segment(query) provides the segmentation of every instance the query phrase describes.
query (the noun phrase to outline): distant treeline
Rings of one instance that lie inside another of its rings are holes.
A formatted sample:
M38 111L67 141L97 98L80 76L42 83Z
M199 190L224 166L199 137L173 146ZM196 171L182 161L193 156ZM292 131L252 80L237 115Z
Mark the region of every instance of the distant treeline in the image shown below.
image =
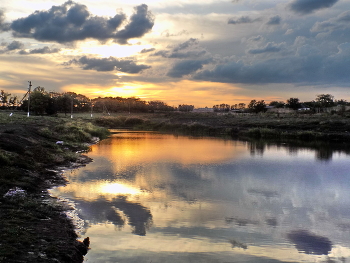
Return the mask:
M8 93L3 90L0 91L0 109L20 109L24 111L28 111L28 104L30 111L38 115L46 114L51 115L58 113L63 113L67 114L73 112L104 112L108 113L115 112L161 112L178 110L181 111L192 111L195 106L183 104L176 107L169 106L167 103L157 100L151 101L145 101L135 97L126 98L118 97L101 97L90 99L84 95L71 92L60 93L56 92L48 92L41 86L35 88L32 92L28 93L21 99Z
M242 112L250 112L255 113L264 112L271 108L288 108L294 110L299 110L313 112L327 112L333 107L338 107L345 112L346 106L350 106L350 103L343 99L339 100L335 100L333 95L329 94L321 94L317 95L316 99L311 101L303 102L300 101L299 98L291 98L285 101L272 101L267 105L264 100L258 101L254 99L246 106L246 104L242 103L231 105L224 103L213 106L213 112L227 112L231 111Z

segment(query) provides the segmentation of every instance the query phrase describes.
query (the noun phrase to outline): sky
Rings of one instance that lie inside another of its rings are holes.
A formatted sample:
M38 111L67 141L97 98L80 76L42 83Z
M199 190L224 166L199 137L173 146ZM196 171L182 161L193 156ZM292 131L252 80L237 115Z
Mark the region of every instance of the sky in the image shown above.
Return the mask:
M42 86L48 91L81 93L91 98L102 96L138 97L145 101L160 100L172 106L187 104L202 107L225 103L232 105L238 103L249 103L251 99L270 101L285 101L293 96L303 101L313 101L319 94L332 94L337 99L350 100L350 0L180 0L176 1L160 0L131 0L127 1L109 0L83 0L79 1L43 0L11 0L0 4L0 88L12 94L24 94L28 88L28 81L32 81L33 87Z

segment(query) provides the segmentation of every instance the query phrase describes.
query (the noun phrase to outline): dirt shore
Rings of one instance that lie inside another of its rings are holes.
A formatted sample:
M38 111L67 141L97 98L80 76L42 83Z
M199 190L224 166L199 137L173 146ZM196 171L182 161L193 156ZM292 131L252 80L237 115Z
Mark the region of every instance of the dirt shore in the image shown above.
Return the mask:
M90 160L75 152L86 149L94 136L106 134L106 130L94 126L89 123L50 118L33 117L29 120L20 118L8 120L0 119L0 244L0 262L68 262L72 263L83 262L83 257L88 248L78 239L72 220L64 213L71 208L66 204L49 195L48 188L67 183L60 173L55 172L55 168L59 166L70 166L77 162L82 165Z

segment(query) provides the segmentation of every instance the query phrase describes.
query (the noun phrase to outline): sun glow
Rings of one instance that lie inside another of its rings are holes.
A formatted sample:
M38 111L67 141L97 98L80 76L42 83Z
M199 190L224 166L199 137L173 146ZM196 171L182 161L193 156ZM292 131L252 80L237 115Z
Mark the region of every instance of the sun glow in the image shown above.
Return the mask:
M100 185L100 192L106 194L117 194L115 195L122 194L128 194L132 195L141 194L141 191L133 187L119 183L105 183Z

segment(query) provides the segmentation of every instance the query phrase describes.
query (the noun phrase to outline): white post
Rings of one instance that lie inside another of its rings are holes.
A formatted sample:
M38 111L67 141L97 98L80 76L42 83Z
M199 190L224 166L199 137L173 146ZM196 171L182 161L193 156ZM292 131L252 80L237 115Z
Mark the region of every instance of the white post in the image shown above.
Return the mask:
M27 81L29 82L28 97L28 108L27 117L31 116L30 115L30 100L31 88L32 86L31 81Z

